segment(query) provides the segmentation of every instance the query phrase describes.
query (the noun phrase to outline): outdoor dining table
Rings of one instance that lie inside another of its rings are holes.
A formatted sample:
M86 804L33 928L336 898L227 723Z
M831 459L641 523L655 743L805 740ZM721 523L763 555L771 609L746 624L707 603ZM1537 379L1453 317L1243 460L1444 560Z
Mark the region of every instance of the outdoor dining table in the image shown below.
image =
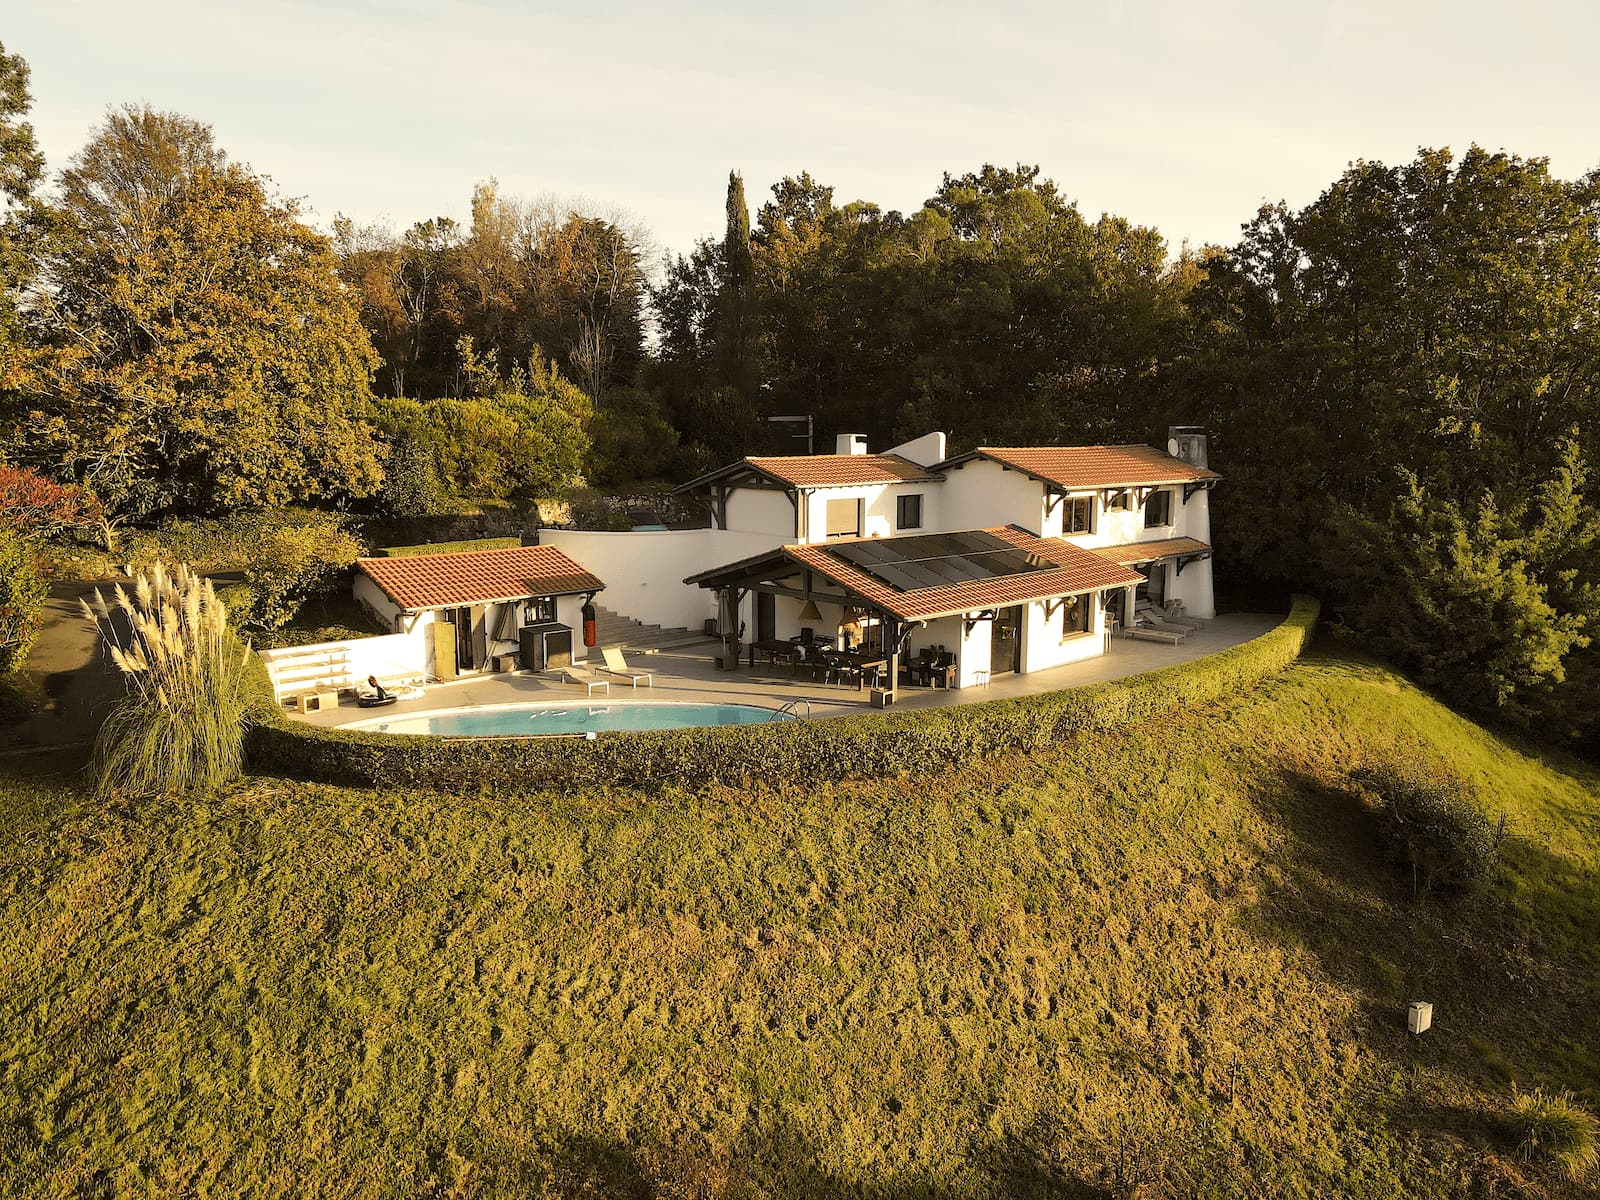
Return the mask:
M854 667L857 672L856 679L858 692L862 689L866 674L870 672L883 670L887 665L887 659L880 654L860 651L843 652L836 651L825 654L825 661L848 664Z
M767 655L769 663L774 663L780 658L788 661L794 674L798 675L798 666L804 654L803 647L799 644L785 640L771 639L763 639L751 643L749 649L749 664L752 669L756 666L756 656L758 652Z

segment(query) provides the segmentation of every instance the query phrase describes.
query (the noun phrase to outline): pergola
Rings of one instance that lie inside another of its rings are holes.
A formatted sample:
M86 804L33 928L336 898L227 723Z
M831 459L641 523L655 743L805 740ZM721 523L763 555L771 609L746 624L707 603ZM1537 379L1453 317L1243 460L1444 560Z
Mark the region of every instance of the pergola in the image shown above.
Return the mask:
M1026 602L1054 600L1136 583L1142 578L1129 567L1117 564L1058 539L1041 539L1013 526L944 534L842 540L810 545L787 545L688 577L684 583L717 591L724 648L723 667L733 669L739 659L738 613L747 594L755 592L857 608L882 624L891 701L898 679L899 660L912 630L932 620L961 616L968 630L979 621L992 620L1001 608Z

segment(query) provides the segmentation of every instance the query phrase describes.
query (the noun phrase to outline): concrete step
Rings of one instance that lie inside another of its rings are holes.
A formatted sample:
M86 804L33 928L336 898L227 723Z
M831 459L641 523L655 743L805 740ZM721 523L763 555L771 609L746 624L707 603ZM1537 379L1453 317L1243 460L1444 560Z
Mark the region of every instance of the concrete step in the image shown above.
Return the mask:
M599 645L615 645L624 649L646 654L707 641L703 632L684 628L664 628L656 624L646 624L597 605L596 635Z

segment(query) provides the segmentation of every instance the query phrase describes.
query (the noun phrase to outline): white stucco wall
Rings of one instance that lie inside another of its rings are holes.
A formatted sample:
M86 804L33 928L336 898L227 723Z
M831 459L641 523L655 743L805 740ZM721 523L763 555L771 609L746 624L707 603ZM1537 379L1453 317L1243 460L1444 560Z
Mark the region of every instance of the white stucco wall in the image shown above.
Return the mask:
M1215 614L1213 560L1209 558L1186 565L1181 576L1175 575L1171 581L1173 597L1183 600L1188 614L1201 619L1211 619ZM1182 513L1178 526L1180 536L1193 537L1209 545L1211 541L1209 514L1209 491L1202 489L1194 492L1186 505L1181 505ZM1181 488L1177 494L1181 498Z
M715 592L683 584L685 577L775 548L792 538L781 535L708 529L611 532L545 529L540 532L540 543L557 547L601 579L606 585L595 602L632 619L669 628L699 628L706 618L717 616ZM780 495L776 497L790 513L788 502Z
M948 472L944 484L936 485L941 491L941 514L946 530L978 529L1013 524L1045 537L1058 536L1061 528L1059 505L1046 525L1043 512L1043 485L1018 472L1006 470L997 464L986 460L976 460Z
M1031 602L1025 609L1023 640L1023 671L1028 672L1050 669L1101 655L1104 651L1104 605L1102 596L1091 595L1091 626L1089 632L1062 636L1062 612L1056 607L1047 617L1045 602Z
M726 507L727 531L766 534L773 538L773 545L793 542L796 538L796 508L787 493L780 491L745 488L730 491Z
M342 686L361 685L370 675L390 684L425 678L428 671L421 640L406 634L394 634L259 651L259 656L266 665L278 700L309 690L321 680Z
M353 583L353 597L381 623L394 632L402 632L401 609L382 590L371 577L358 570Z

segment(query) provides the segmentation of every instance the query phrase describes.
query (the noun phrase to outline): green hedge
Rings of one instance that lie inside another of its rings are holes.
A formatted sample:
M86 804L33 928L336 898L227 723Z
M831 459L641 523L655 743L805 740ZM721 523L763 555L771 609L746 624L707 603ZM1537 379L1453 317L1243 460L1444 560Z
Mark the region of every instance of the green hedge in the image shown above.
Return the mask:
M509 536L379 548L375 553L380 557L405 557L421 555L465 552L516 547L522 544L520 537Z
M258 771L356 786L411 786L447 789L585 789L601 784L697 786L751 782L813 784L840 778L907 775L1007 753L1040 750L1076 733L1110 731L1230 697L1293 663L1310 639L1320 610L1316 600L1297 596L1285 622L1262 636L1204 658L1120 680L1032 696L923 709L878 712L836 719L634 733L602 733L595 739L464 739L338 731L290 721L268 698L256 708L260 715L249 742L249 762Z

